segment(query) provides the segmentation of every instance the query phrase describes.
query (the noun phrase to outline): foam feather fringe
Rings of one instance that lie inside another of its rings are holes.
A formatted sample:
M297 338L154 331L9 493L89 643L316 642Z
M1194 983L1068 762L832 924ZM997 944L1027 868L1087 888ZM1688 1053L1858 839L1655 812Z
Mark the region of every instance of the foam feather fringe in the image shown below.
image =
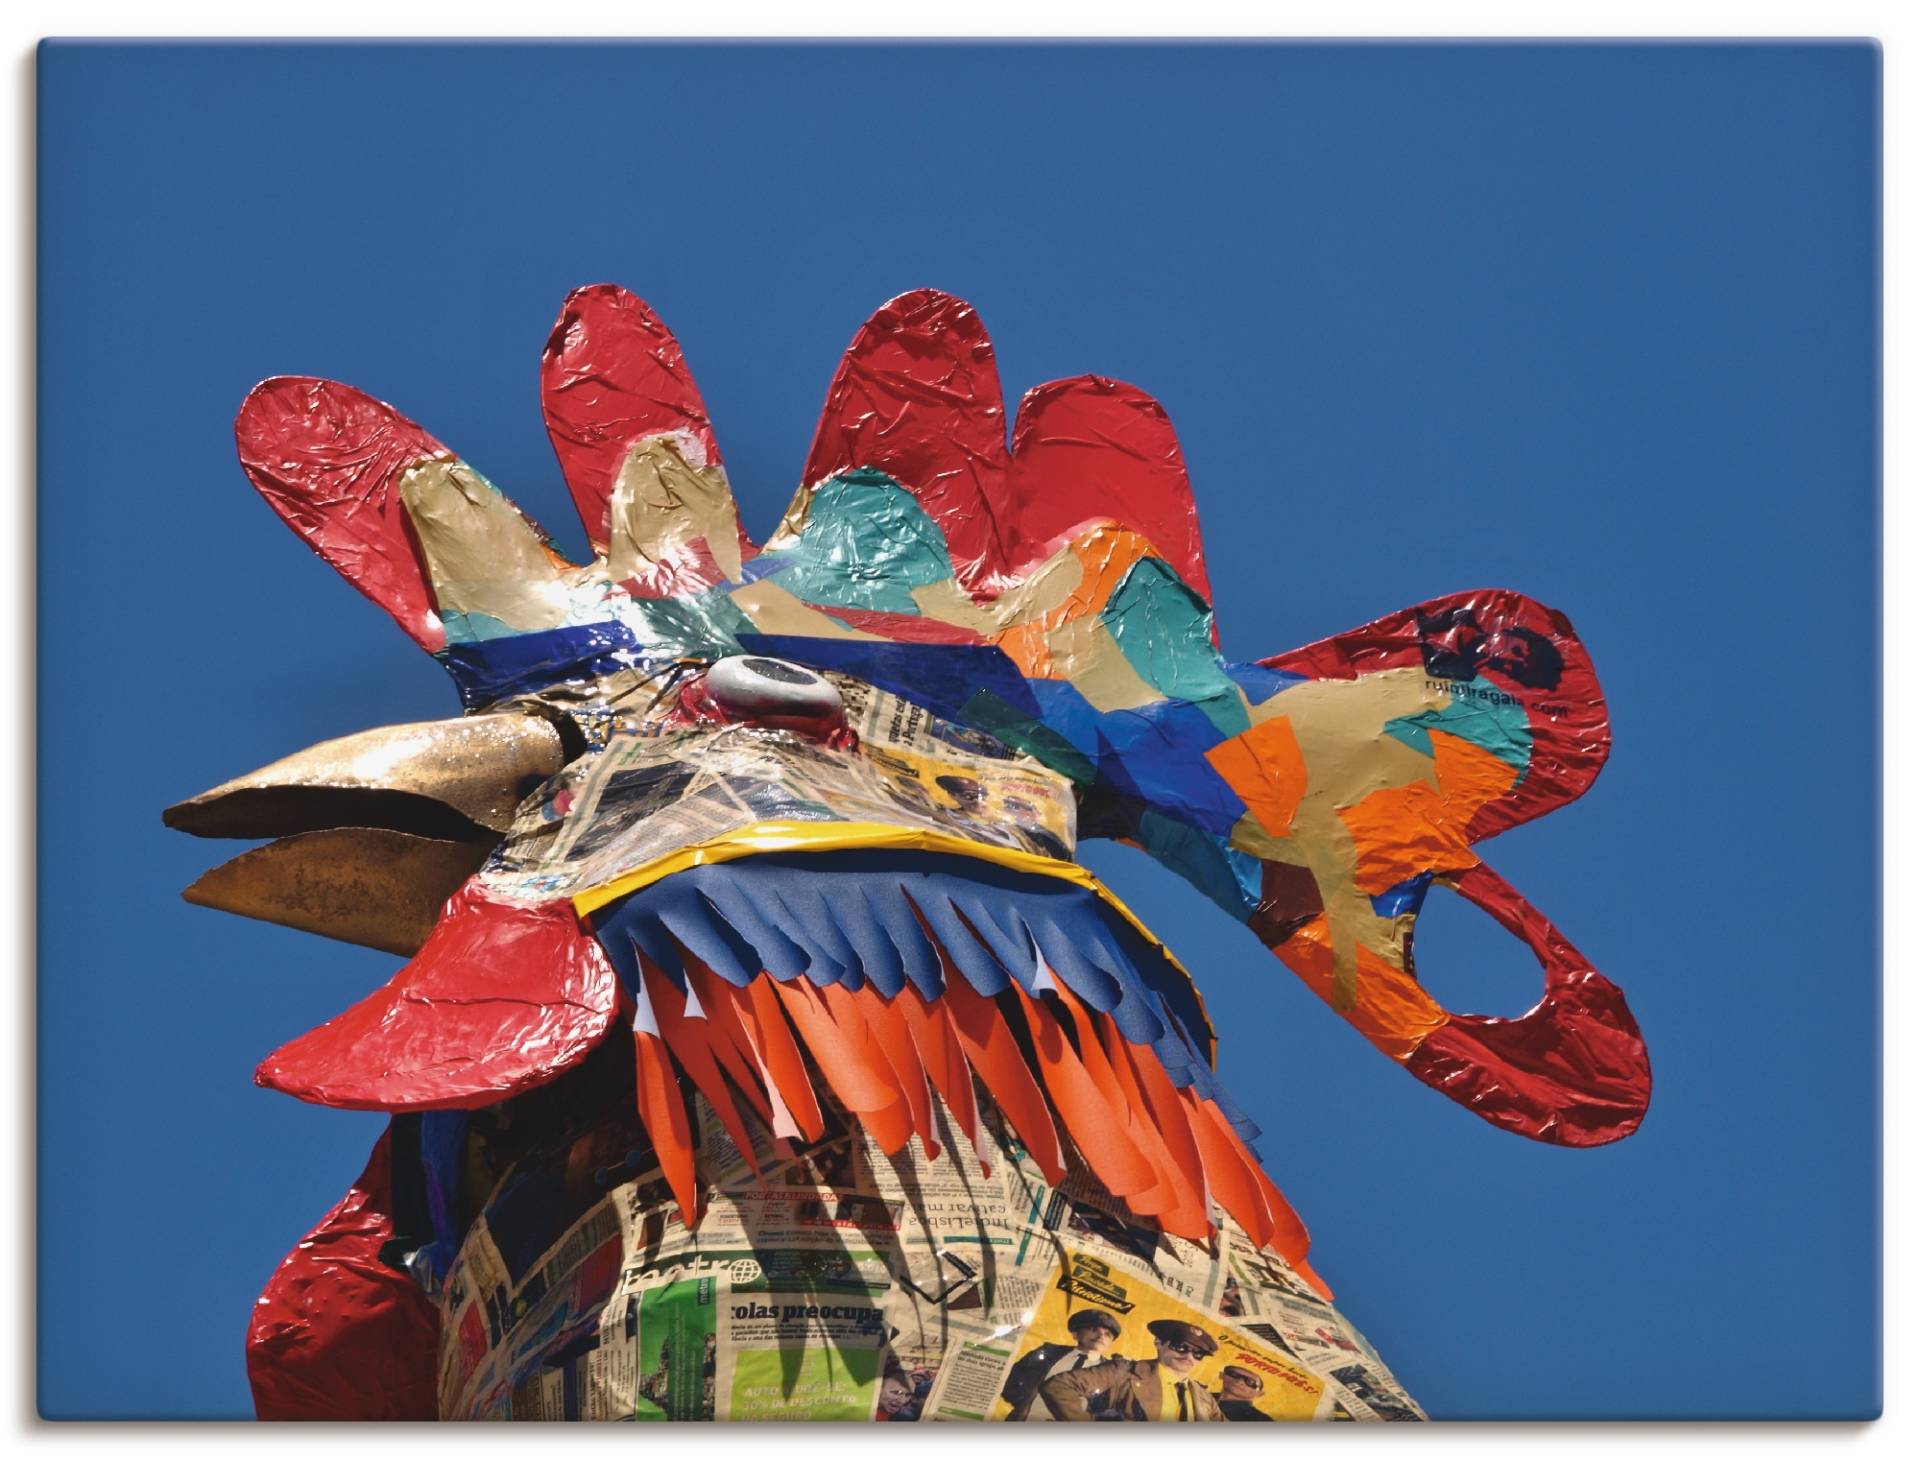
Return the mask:
M1064 1179L1069 1148L1136 1216L1196 1242L1210 1237L1214 1205L1309 1276L1307 1231L1254 1155L1187 1029L1145 980L1145 956L1166 960L1134 933L1132 949L1116 928L1130 930L1095 897L1073 886L1046 897L1046 931L976 864L818 853L798 858L764 857L681 873L624 901L594 928L634 1002L638 1107L685 1220L698 1220L700 1189L683 1088L697 1088L750 1158L739 1098L780 1137L816 1140L824 1127L805 1053L832 1095L890 1155L918 1134L929 1157L940 1157L932 1097L945 1104L978 1156L985 1148L975 1078L1051 1184Z
M1176 963L1099 897L1068 881L1039 878L968 856L846 850L763 854L678 872L630 895L595 917L592 928L630 991L637 985L637 959L647 958L683 989L690 959L739 988L764 972L781 984L800 977L819 989L872 987L889 1003L908 985L927 1003L949 994L957 977L982 997L994 998L1014 986L1033 994L1040 968L1093 1010L1111 1017L1128 1042L1150 1046L1176 1088L1193 1087L1221 1108L1242 1139L1256 1139L1260 1130L1233 1105L1213 1073L1209 1055L1214 1036L1199 996Z

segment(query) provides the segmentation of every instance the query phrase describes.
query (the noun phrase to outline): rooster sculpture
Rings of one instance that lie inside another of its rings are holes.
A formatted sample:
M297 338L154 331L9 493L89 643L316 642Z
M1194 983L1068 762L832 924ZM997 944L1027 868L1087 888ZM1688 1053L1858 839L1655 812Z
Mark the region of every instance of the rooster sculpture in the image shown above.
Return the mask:
M1645 1046L1619 992L1477 854L1476 843L1581 795L1608 755L1608 719L1592 665L1565 616L1509 591L1468 591L1253 664L1218 654L1200 535L1180 451L1165 411L1133 386L1090 375L1030 390L1008 435L992 347L972 308L928 290L888 302L860 329L833 379L799 492L763 546L741 529L711 423L673 336L638 297L604 284L569 296L540 361L545 422L595 556L577 567L473 467L387 404L320 378L271 378L247 396L236 425L241 464L271 508L452 675L465 714L331 740L174 806L166 822L194 834L271 840L200 878L187 899L405 955L388 985L265 1059L257 1082L314 1103L393 1116L363 1175L271 1278L248 1331L248 1366L262 1417L1419 1417L1419 1408L1330 1303L1300 1220L1254 1154L1255 1131L1214 1075L1215 1027L1174 955L1073 856L1079 837L1120 838L1157 857L1238 920L1383 1054L1492 1125L1552 1144L1597 1145L1633 1132L1650 1095ZM1479 906L1533 951L1546 976L1539 1004L1517 1020L1449 1012L1414 977L1413 927L1435 884Z

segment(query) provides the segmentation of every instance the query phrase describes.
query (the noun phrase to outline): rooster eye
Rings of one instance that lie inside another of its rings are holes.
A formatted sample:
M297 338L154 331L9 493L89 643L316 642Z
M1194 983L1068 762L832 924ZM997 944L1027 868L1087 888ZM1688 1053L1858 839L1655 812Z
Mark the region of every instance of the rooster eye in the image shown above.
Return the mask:
M787 661L760 656L737 656L719 660L707 671L706 684L715 701L730 712L742 715L825 718L839 714L842 700L833 685L816 673Z

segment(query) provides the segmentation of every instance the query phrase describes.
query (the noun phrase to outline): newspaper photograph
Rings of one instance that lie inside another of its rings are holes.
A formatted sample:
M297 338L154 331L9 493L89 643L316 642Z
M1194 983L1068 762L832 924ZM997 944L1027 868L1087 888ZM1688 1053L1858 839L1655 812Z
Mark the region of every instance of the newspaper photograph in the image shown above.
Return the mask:
M1220 1314L1219 1293L1225 1278L1204 1247L1125 1223L1062 1190L1049 1191L1042 1220L1023 1233L1022 1265L1042 1267L1045 1282L1008 1362L993 1417L1013 1421L1270 1421L1325 1418L1332 1399L1327 1381L1274 1344Z

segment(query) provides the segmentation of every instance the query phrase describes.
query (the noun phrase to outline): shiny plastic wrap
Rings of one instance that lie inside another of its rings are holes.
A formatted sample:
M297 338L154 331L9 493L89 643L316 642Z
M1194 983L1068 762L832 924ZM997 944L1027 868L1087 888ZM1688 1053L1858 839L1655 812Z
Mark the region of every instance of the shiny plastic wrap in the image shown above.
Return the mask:
M744 725L614 737L604 752L575 762L532 797L487 867L481 883L506 895L574 897L585 911L630 887L630 878L688 847L778 823L887 826L936 834L1026 855L1070 862L1075 840L1075 803L1068 783L1032 765L950 753L926 754L866 740L844 751L785 733Z
M1584 793L1607 757L1607 715L1592 665L1566 617L1509 591L1464 592L1253 664L1220 657L1192 492L1166 413L1135 387L1090 375L1030 390L1009 435L991 346L972 308L933 290L902 295L861 328L834 378L798 493L762 549L741 529L709 419L676 340L640 299L603 284L568 297L539 376L548 429L594 554L577 566L477 470L386 404L324 379L274 378L247 396L236 428L243 467L273 509L447 669L469 717L320 745L174 808L169 822L202 834L289 836L203 878L196 900L412 954L388 986L263 1062L259 1081L308 1100L416 1120L430 1226L388 1242L445 1315L437 1407L444 1416L1084 1416L1391 1418L1420 1411L1326 1304L1301 1222L1251 1149L1254 1132L1213 1074L1214 1033L1192 981L1152 933L1072 858L1083 836L1118 837L1155 856L1239 920L1375 1047L1495 1126L1562 1145L1597 1144L1632 1132L1649 1098L1647 1053L1621 996L1537 910L1479 859L1477 843ZM1542 962L1544 1000L1517 1020L1450 1012L1413 975L1414 921L1435 884L1482 908ZM617 1053L620 1071L584 1116L601 1133L619 1104L640 1140L583 1200L579 1159L535 1179L497 1154L557 1141L565 1097ZM877 1242L860 1211L922 1209L933 1190L962 1191L983 1235L971 1254ZM1064 1355L1102 1308L1119 1344L1090 1376ZM919 1300L965 1287L975 1305L932 1338ZM869 1173L828 1180L806 1162L837 1139Z

